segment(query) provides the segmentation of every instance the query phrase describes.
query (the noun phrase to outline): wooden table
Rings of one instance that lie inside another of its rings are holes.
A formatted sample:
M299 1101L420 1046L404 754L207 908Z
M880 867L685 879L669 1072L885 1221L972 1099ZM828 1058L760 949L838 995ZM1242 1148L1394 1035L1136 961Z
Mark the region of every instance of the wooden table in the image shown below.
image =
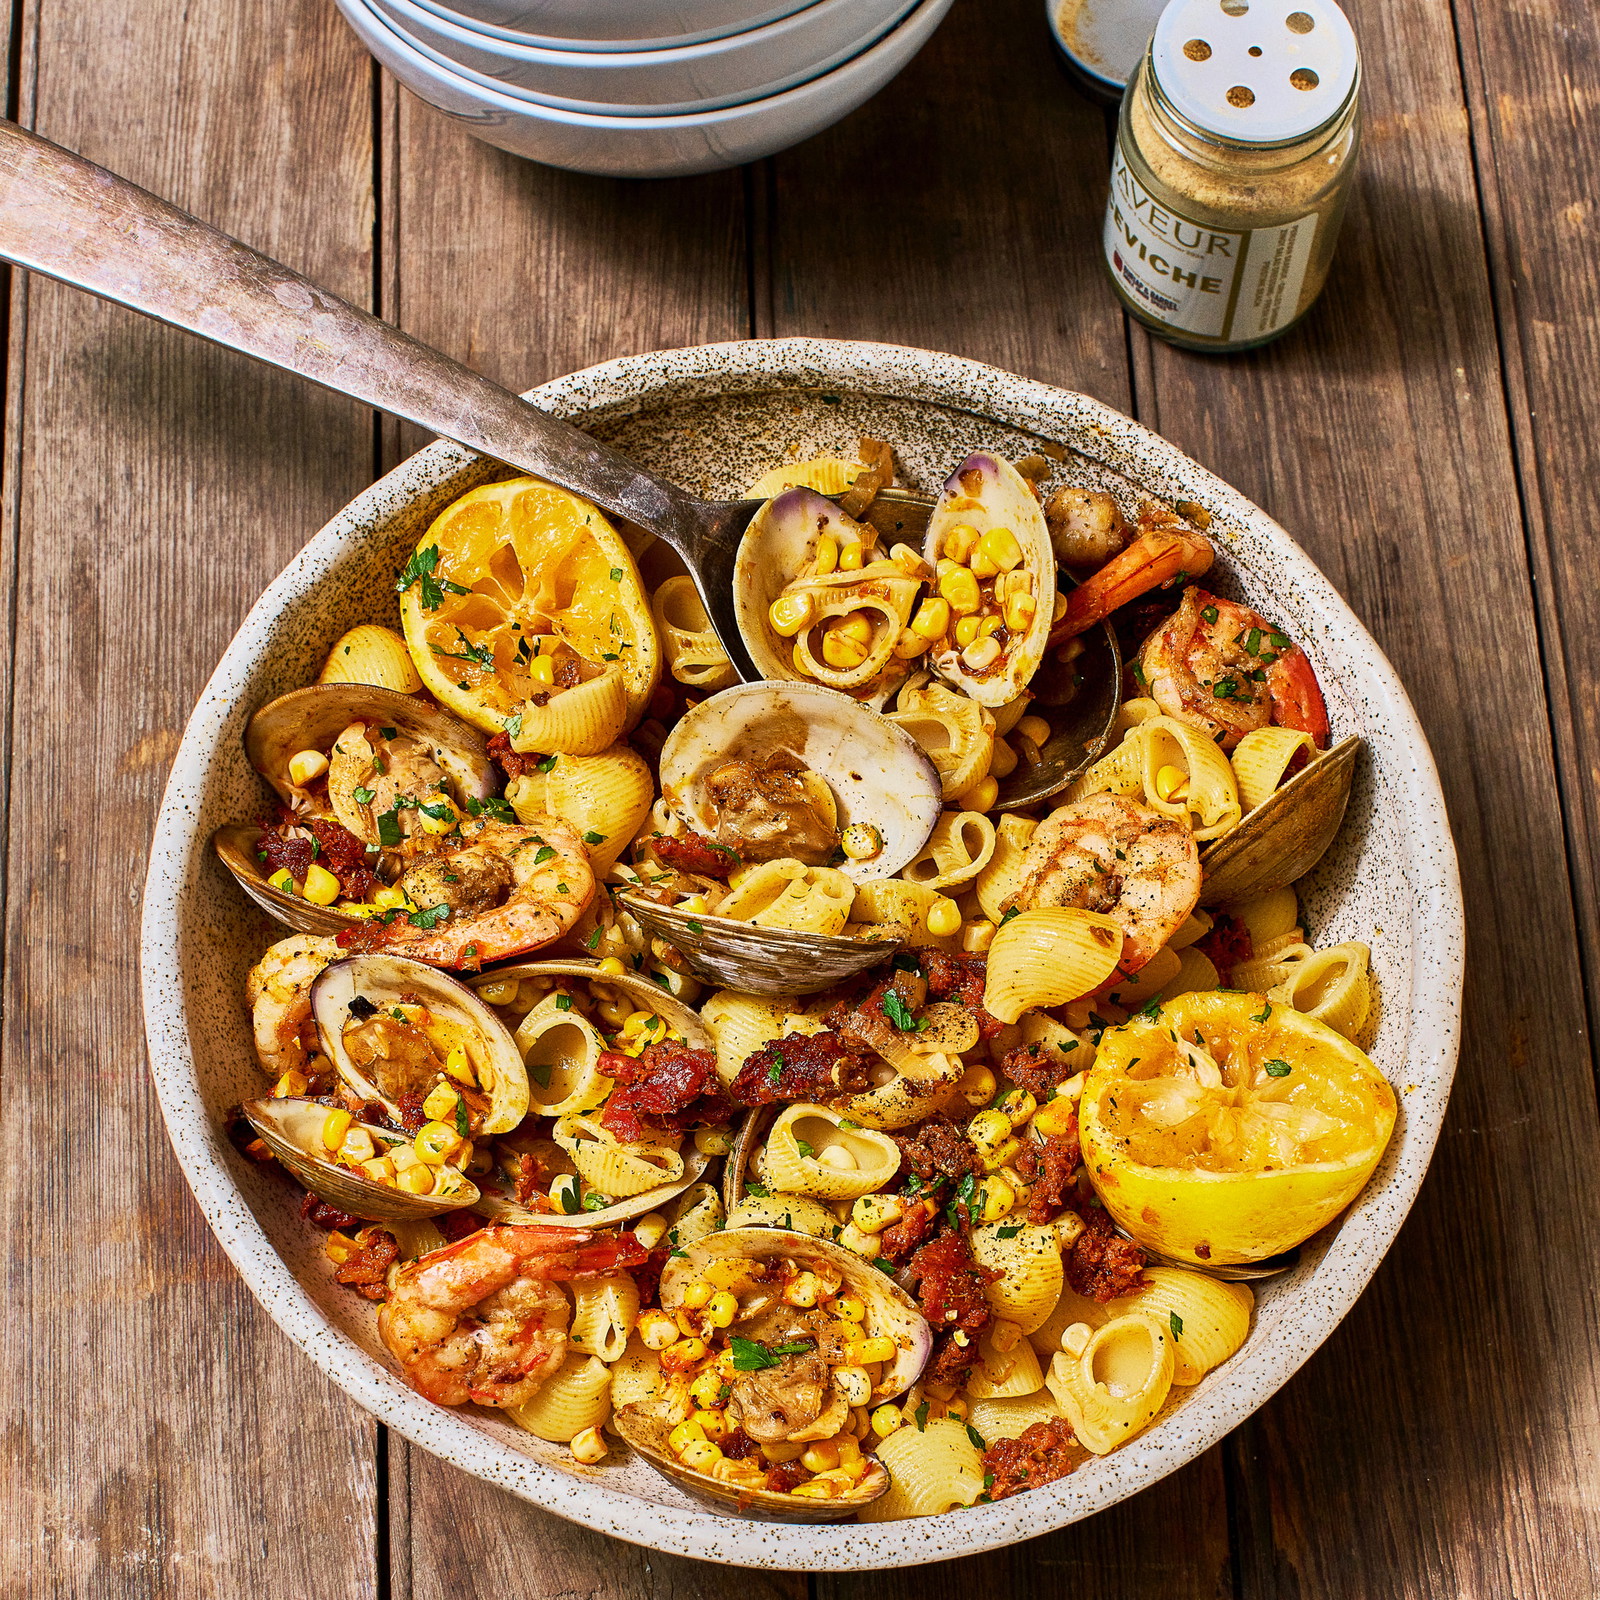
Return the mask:
M1600 586L1594 581L1599 191L1592 116L1600 91L1600 13L1586 0L1353 0L1368 70L1364 165L1329 291L1305 327L1261 353L1224 360L1176 353L1125 323L1097 262L1109 129L1051 65L1038 0L962 0L923 56L871 105L811 143L739 173L632 186L548 171L476 143L380 76L326 0L17 0L7 113L163 194L516 388L625 352L757 335L832 334L947 349L1093 394L1144 419L1281 518L1365 619L1408 683L1434 744L1458 838L1472 939L1461 1078L1428 1183L1392 1254L1347 1322L1274 1401L1211 1453L1118 1509L1006 1553L866 1578L734 1573L612 1542L554 1519L384 1434L280 1335L236 1278L184 1189L147 1081L136 985L137 914L148 833L179 730L203 681L258 591L327 516L421 441L365 411L46 282L9 284L0 591L15 595L0 672L8 785L0 1225L10 1250L0 1305L0 1597L431 1598L435 1596L953 1596L1589 1598L1600 1588L1600 1320L1595 1289L1600 1156L1588 1012L1600 999Z

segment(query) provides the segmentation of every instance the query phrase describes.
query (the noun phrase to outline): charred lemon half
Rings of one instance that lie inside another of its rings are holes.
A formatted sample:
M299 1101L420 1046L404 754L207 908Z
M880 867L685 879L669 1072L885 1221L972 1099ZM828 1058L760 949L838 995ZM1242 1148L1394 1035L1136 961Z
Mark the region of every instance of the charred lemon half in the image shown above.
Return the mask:
M400 576L401 614L407 648L426 687L446 708L487 733L508 729L516 749L594 754L610 745L641 717L659 676L661 651L634 557L598 507L553 485L527 477L477 487L448 506L428 529Z
M1262 995L1224 991L1185 994L1104 1034L1079 1107L1083 1156L1093 1187L1112 1216L1137 1242L1162 1255L1204 1266L1253 1262L1294 1247L1343 1210L1359 1192L1384 1152L1396 1118L1395 1094L1369 1056L1324 1024Z

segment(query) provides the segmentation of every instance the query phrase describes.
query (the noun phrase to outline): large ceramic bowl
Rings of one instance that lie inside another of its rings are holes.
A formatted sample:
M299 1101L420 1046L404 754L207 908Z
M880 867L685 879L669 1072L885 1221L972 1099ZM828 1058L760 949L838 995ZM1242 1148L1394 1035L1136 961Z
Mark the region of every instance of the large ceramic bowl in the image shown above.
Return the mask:
M546 48L638 50L673 47L721 37L764 25L803 9L815 0L450 0L427 0L427 9L450 20Z
M562 108L610 115L679 114L727 106L775 94L837 69L894 27L915 5L917 0L823 0L769 26L679 48L604 53L554 50L501 40L445 19L412 0L366 0L391 27L418 50L473 81Z
M1370 941L1383 1002L1374 1053L1402 1102L1397 1132L1369 1186L1337 1228L1318 1238L1292 1274L1262 1284L1251 1339L1138 1439L1056 1483L997 1503L926 1520L872 1525L783 1526L742 1520L704 1510L639 1461L584 1468L489 1411L441 1410L395 1377L376 1337L373 1308L330 1282L330 1268L284 1187L234 1154L221 1129L224 1108L261 1089L240 985L255 956L278 934L211 858L206 839L218 823L254 814L262 793L242 754L241 730L252 707L313 677L329 644L356 619L393 621L393 574L433 517L458 494L506 470L445 443L425 449L359 497L313 538L253 608L201 697L178 750L153 843L143 922L143 982L152 1070L178 1158L220 1241L270 1315L357 1402L424 1448L569 1519L640 1544L723 1563L821 1571L901 1566L969 1553L1040 1534L1118 1502L1203 1452L1279 1389L1337 1324L1375 1270L1411 1205L1441 1124L1456 1057L1463 937L1455 858L1429 749L1395 673L1332 587L1275 521L1167 443L1097 401L954 357L880 345L790 340L715 345L617 360L547 384L532 397L684 484L730 496L788 453L850 452L862 430L894 442L913 484L929 490L974 448L1021 454L1048 440L1066 446L1080 480L1202 505L1210 512L1226 587L1286 623L1317 664L1336 734L1360 733L1368 745L1341 838L1310 879L1304 905L1318 941Z
M734 106L674 115L608 115L543 105L473 80L410 44L364 0L335 0L338 7L367 48L405 87L483 140L509 152L553 166L613 177L677 177L744 164L782 150L827 128L876 94L910 62L947 13L953 0L922 0L901 22L869 48L833 70L787 91Z

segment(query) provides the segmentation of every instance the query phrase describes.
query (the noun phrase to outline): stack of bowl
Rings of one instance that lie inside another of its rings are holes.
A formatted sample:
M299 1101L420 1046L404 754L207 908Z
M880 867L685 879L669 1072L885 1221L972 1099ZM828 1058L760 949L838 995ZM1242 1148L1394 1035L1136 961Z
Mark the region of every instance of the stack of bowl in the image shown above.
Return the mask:
M340 10L373 55L408 89L491 144L550 165L613 176L664 177L709 171L763 157L821 131L873 96L909 62L946 14L953 0L336 0Z

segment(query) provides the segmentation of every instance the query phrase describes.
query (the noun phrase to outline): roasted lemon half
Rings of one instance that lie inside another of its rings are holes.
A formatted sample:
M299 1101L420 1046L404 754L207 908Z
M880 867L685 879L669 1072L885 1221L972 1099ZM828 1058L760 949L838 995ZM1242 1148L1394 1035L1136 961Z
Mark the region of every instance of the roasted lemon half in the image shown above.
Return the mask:
M477 487L451 504L430 526L399 577L402 623L408 650L427 689L450 710L487 733L508 729L516 749L592 754L608 746L641 717L660 676L660 647L639 573L625 542L599 509L581 498L530 476Z
M1360 1191L1385 1149L1397 1114L1393 1090L1366 1054L1324 1024L1259 994L1222 991L1185 994L1104 1034L1079 1107L1084 1162L1096 1192L1114 1219L1139 1243L1164 1256L1205 1266L1251 1262L1291 1249L1337 1215Z

